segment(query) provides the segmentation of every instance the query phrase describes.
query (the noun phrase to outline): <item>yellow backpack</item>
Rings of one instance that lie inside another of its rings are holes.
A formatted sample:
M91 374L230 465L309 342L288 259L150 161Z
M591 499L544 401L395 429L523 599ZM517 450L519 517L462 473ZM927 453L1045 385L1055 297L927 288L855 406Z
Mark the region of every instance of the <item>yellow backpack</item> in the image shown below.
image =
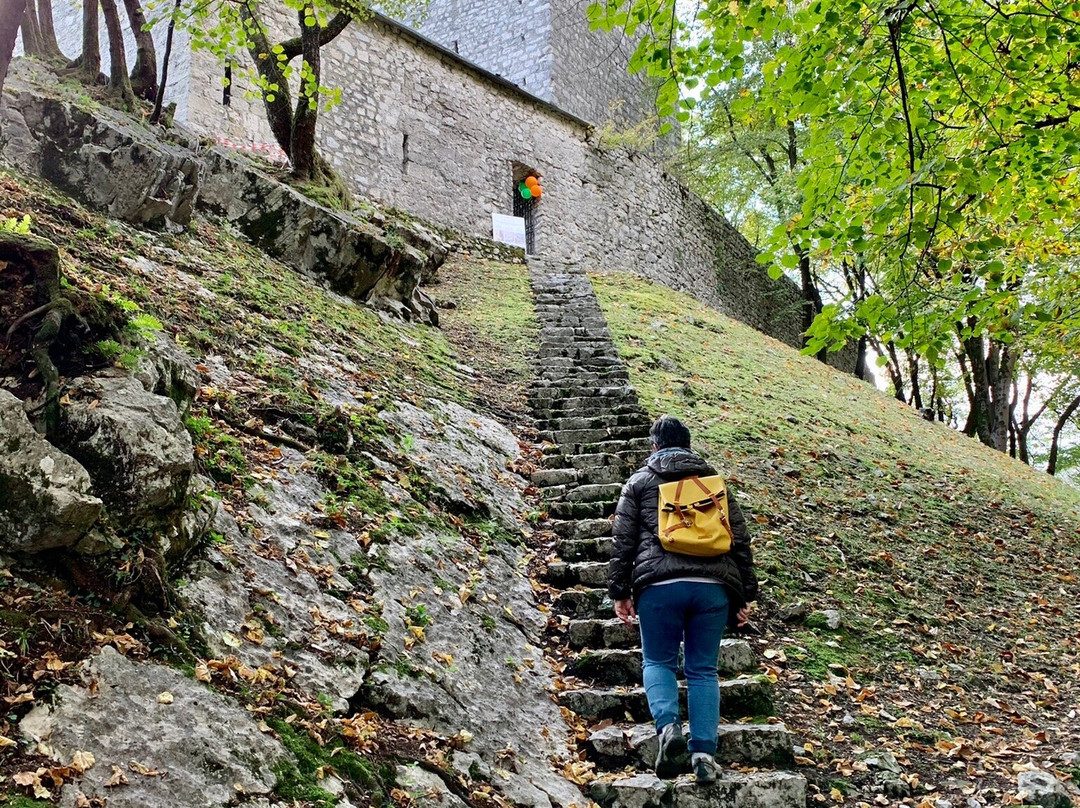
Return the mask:
M669 551L687 555L704 557L722 555L730 550L733 534L730 526L725 482L721 476L696 477L692 477L659 485L658 522L658 536L663 547Z

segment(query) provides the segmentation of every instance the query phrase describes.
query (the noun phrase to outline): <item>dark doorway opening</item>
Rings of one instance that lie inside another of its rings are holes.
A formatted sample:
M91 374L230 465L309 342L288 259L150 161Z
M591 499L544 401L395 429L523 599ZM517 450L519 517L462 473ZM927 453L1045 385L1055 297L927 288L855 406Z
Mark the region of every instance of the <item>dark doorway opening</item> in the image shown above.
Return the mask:
M531 255L536 253L535 238L536 205L538 200L522 198L515 183L513 195L514 199L513 206L513 216L525 218L526 252Z
M513 162L511 166L512 170L512 185L511 190L513 215L524 219L525 225L526 247L526 253L530 255L537 255L537 232L540 218L539 199L535 198L525 199L519 189L528 177L536 177L539 181L539 172L527 165L521 163Z

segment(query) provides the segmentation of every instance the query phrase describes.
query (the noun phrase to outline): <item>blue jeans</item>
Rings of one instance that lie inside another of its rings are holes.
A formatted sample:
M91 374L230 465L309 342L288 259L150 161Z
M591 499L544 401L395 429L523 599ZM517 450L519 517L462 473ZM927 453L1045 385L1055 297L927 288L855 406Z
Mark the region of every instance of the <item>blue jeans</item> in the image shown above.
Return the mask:
M652 585L643 590L636 605L642 640L644 685L650 709L658 732L667 725L680 720L676 677L680 643L684 644L684 670L687 683L690 730L689 751L715 754L719 719L719 691L717 669L719 646L727 621L729 602L725 588L721 583L675 582L670 584Z

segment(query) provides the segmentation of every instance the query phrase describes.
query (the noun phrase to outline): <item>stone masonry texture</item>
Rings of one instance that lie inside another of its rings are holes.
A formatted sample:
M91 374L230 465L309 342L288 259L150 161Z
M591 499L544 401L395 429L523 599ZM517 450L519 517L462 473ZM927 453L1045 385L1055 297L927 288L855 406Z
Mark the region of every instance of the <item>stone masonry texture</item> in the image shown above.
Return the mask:
M655 154L604 147L588 123L471 65L397 23L378 17L352 25L323 50L324 84L343 88L341 103L321 116L318 146L356 191L425 219L477 236L491 236L491 213L511 213L516 180L526 171L537 174L546 192L536 206L536 251L545 258L576 263L585 271L630 272L688 294L790 345L799 345L799 293L790 281L773 282L756 260L753 248L729 222L665 171ZM260 103L241 69L235 69L230 107L222 106L222 67L209 53L187 51L180 56L186 86L170 81L171 99L178 102L177 120L201 134L257 146L273 142ZM576 28L559 24L564 32L548 41L556 54L590 35L584 23ZM560 21L585 13L581 0L551 0L549 19ZM609 61L592 63L617 85L625 74L625 54L615 50ZM551 68L553 80L564 70L578 89L587 92L590 80L571 60ZM269 25L295 36L291 14ZM59 21L69 51L78 28ZM613 91L597 89L592 101L605 103ZM590 60L604 48L581 48ZM57 17L81 13L70 7ZM546 58L541 45L534 60ZM464 6L476 0L456 0Z

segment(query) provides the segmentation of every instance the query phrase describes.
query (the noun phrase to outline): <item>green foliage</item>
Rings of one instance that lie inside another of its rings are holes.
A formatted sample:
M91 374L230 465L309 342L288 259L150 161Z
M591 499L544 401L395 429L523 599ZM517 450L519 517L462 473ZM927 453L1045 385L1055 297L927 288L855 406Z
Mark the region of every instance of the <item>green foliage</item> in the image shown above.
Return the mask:
M19 234L28 234L31 229L31 218L29 214L24 214L21 218L9 217L0 217L0 231L9 232Z
M362 789L364 793L381 792L381 784L373 764L346 747L339 737L320 742L302 729L295 727L278 717L268 717L267 723L281 739L282 745L295 757L295 762L283 759L275 765L274 772L277 777L275 792L284 800L334 807L341 799L329 793L320 785L321 779L330 772Z
M710 154L703 164L688 167L700 187L723 175L719 193L734 190L736 208L755 224L774 277L809 255L820 278L830 278L838 292L811 328L806 350L812 354L865 336L935 370L951 364L964 341L989 340L968 362L987 364L1006 390L1012 381L1004 354L1035 356L1045 368L1055 340L1074 356L1080 354L1080 307L1060 304L1080 294L1080 245L1074 226L1080 211L1080 64L1076 1L1053 4L1024 0L1005 6L956 0L889 4L844 0L791 4L768 0L710 0L688 7L671 0L608 0L589 7L593 26L641 35L630 66L664 79L660 114L675 115Z

